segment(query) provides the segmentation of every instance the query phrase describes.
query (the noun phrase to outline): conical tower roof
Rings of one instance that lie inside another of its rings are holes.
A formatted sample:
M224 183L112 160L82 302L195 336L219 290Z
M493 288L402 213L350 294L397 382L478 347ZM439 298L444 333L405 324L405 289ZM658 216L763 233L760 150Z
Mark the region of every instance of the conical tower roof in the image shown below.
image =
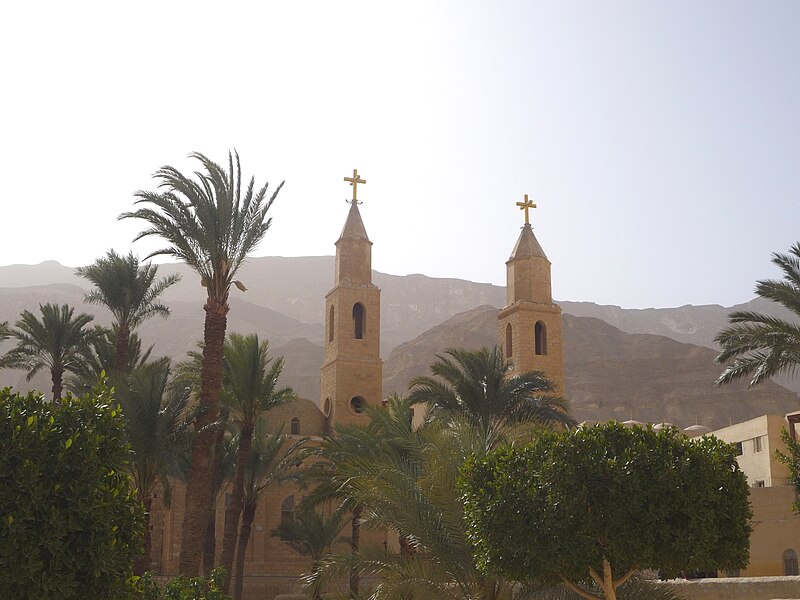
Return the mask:
M369 241L358 207L356 202L352 202L344 227L340 236L339 240L346 239L364 240Z
M548 260L541 246L533 233L531 225L527 222L523 227L521 233L509 259L510 261L522 258L536 257L540 257Z

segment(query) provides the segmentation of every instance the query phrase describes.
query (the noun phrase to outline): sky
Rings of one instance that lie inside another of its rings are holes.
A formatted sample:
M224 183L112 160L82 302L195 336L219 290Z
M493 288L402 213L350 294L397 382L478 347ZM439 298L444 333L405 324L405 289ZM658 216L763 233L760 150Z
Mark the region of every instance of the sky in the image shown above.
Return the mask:
M155 189L154 170L168 164L190 173L196 166L186 155L195 150L221 162L234 147L241 157L243 172L271 185L286 181L272 209L273 224L255 256L332 255L352 191L342 179L356 168L367 183L359 188L360 210L373 246L373 269L397 275L417 273L505 285L505 265L524 221L516 204L526 193L537 205L531 216L535 234L551 261L554 298L640 308L716 303L727 306L752 299L755 280L779 276L769 259L800 239L800 2L633 1L269 2L16 2L4 7L0 30L0 176L1 265L57 260L68 266L88 265L110 248L145 256L157 241L130 242L144 224L116 217L132 208L134 191Z

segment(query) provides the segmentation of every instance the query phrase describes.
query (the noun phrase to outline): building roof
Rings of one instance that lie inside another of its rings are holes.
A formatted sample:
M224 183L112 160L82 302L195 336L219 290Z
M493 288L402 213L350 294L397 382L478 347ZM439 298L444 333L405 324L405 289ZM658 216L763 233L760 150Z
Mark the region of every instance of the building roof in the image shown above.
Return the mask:
M509 259L513 260L521 258L534 257L539 257L547 259L545 254L534 234L530 224L526 223L523 227L521 233Z
M339 239L360 239L369 241L358 207L356 202L352 202L345 224Z

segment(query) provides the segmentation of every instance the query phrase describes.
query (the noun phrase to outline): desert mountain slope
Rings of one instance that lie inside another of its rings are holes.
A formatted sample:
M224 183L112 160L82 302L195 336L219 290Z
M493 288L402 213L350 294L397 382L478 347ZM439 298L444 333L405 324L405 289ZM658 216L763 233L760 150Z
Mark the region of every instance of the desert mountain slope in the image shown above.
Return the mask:
M767 413L782 414L800 408L800 401L794 393L770 382L749 390L742 384L719 387L712 386L721 369L713 361L716 352L704 347L681 343L665 337L649 334L628 334L598 319L565 315L563 319L565 364L567 394L573 414L578 420L631 419L656 422L667 421L683 427L697 423L716 428ZM388 357L384 369L384 392L404 391L413 375L428 374L428 366L439 353L452 346L476 347L495 344L497 339L497 310L489 306L483 306L452 318L415 339L396 348Z
M397 345L416 336L456 314L483 304L489 304L499 307L505 303L505 287L456 279L432 278L422 275L394 276L373 271L373 281L381 290L381 351L385 356ZM247 292L232 291L232 299L267 308L302 323L322 325L324 321L325 294L332 288L335 268L333 256L317 257L260 257L248 259L236 276L249 288ZM0 288L17 288L41 285L41 297L30 297L30 306L50 301L48 294L53 288L51 283L70 284L87 291L91 283L74 275L74 269L49 261L38 265L16 265L0 267ZM168 303L183 302L202 306L204 295L197 275L183 264L164 264L159 267L159 275L180 274L183 279L163 296ZM14 313L0 305L0 319L15 320L16 314L4 317L4 313ZM309 334L303 331L289 337L305 337ZM72 303L78 304L82 295L78 294ZM233 307L229 318L238 318Z

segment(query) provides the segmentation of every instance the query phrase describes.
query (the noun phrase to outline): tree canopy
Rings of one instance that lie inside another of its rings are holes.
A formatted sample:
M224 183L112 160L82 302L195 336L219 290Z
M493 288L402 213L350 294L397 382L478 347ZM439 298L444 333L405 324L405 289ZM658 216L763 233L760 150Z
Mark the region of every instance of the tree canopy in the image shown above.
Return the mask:
M563 582L586 598L616 599L616 590L635 569L656 569L669 576L691 570L733 570L746 566L749 557L750 510L746 480L737 463L733 446L712 437L690 440L673 428L660 431L611 423L562 432L543 432L525 448L504 446L482 458L472 458L465 464L460 485L465 500L465 514L481 568L520 581ZM603 596L594 595L580 585L593 580L603 591Z
M130 453L126 440L124 419L118 406L107 390L103 389L79 399L68 395L60 402L51 402L34 393L23 396L11 393L8 387L0 392L0 597L24 600L105 600L116 597L125 586L144 536L143 509L128 474Z

